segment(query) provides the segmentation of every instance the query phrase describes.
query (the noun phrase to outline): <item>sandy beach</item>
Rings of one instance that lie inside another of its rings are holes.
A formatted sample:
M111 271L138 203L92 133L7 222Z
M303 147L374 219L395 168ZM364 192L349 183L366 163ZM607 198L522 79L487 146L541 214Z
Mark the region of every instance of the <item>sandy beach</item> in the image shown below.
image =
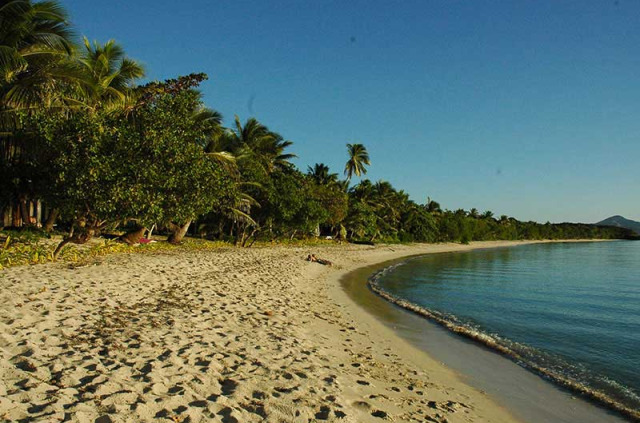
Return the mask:
M483 392L464 384L455 373L406 342L353 303L340 287L340 277L357 268L409 255L520 244L515 242L481 242L470 245L448 244L429 245L278 247L108 256L81 268L60 263L12 268L0 273L0 420L9 421L137 422L154 421L189 422L299 422L322 421L359 422L399 421L456 422L512 422L516 420ZM333 262L331 267L304 261L309 252Z

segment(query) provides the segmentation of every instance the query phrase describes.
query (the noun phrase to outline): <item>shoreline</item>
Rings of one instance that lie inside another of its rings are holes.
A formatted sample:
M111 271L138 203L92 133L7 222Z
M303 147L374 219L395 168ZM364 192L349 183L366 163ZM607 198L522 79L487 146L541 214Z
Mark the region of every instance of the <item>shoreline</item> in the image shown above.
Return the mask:
M504 245L500 243L492 245L471 245L467 249L456 248L444 251L432 251L426 254L412 255L394 259L366 267L366 271L354 271L343 278L342 285L347 294L348 300L380 320L380 324L400 329L393 334L421 349L424 353L437 357L428 344L416 338L435 335L432 331L442 327L442 333L434 337L438 340L447 342L450 354L452 348L466 348L487 351L489 355L499 356L497 360L493 359L491 363L485 362L477 365L494 366L495 371L509 373L511 377L522 377L514 373L528 373L521 382L530 390L536 389L545 391L543 395L551 396L558 394L567 397L569 401L557 401L548 398L544 408L557 407L573 408L574 416L564 413L553 415L547 420L542 416L535 414L535 410L530 410L526 413L516 413L527 421L536 422L560 422L638 421L638 413L611 400L557 375L550 375L542 369L535 368L525 363L518 364L518 359L483 334L471 333L441 317L437 313L396 297L377 285L376 281L377 277L412 258L435 253L451 253L494 248L505 248L540 243L535 241ZM500 395L506 386L493 387L493 395L500 405L506 405L510 411L524 404L509 400L509 395ZM373 305L367 304L370 300L362 301L362 297L368 294L377 298L395 309L391 313L396 315L389 318L388 311L380 311L380 304ZM458 376L469 383L470 368L451 359L451 367L458 371ZM421 333L413 327L407 330L405 326L428 325L435 327ZM470 384L479 388L491 388L491 381L486 376L482 383ZM507 360L515 366L504 367L499 360ZM417 318L407 319L401 314L409 314ZM533 383L529 375L540 380ZM579 399L572 397L574 393L580 395ZM591 240L580 240L575 242L591 242ZM445 356L439 350L440 360ZM511 388L524 388L514 384ZM409 324L403 320L413 320ZM570 240L558 242L574 242Z
M383 420L447 422L515 422L519 420L487 394L463 381L459 374L404 339L349 299L340 282L344 275L362 267L413 255L521 244L525 242L482 242L470 245L432 244L362 246L350 245L274 247L113 255L99 258L86 267L72 268L61 263L9 268L0 274L0 422L24 419L117 422L140 421L211 421L235 422L292 421L379 422ZM332 268L303 260L310 252L334 262Z
M640 413L618 402L603 392L595 391L568 378L535 364L525 361L517 352L498 342L490 335L479 333L464 326L453 322L446 318L442 314L424 307L419 306L409 301L396 296L379 286L377 279L387 271L393 270L393 265L381 270L367 280L368 287L377 295L389 302L403 309L416 314L447 329L452 333L471 340L479 345L483 346L519 364L530 371L557 384L561 387L580 395L585 399L592 402L597 406L612 410L633 421L640 421Z

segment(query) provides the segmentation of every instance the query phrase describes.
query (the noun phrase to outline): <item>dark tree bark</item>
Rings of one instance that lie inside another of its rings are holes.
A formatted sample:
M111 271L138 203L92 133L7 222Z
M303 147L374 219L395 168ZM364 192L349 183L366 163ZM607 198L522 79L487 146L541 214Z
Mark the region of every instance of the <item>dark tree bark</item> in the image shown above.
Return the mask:
M55 208L54 208L50 211L44 226L44 230L48 233L52 231L56 220L59 215L59 209Z
M56 260L64 247L69 243L80 244L84 244L93 238L98 228L94 226L87 228L83 226L79 231L76 231L72 228L68 236L64 237L62 242L58 245L54 251L53 256L54 261Z
M147 229L144 227L140 227L119 237L119 240L129 245L138 244L143 236Z
M245 247L250 248L253 244L255 241L257 237L257 234L259 230L256 226L252 231L250 235L243 240L242 247ZM253 238L252 242L247 246L248 241Z
M17 228L21 226L21 217L20 204L14 202L11 208L11 226L15 228Z
M101 230L106 226L106 221L100 221L93 219L80 218L73 223L68 235L63 238L62 242L58 245L54 251L53 256L54 261L57 259L62 250L68 243L81 244L85 244L90 240Z
M21 227L31 226L30 218L29 215L27 202L26 198L23 197L19 199L19 201L20 211L22 223Z
M170 227L172 231L167 240L170 244L179 244L182 240L186 234L188 230L191 223L191 219L181 226L171 222Z
M54 251L53 255L53 259L54 261L57 260L58 257L64 247L70 242L71 242L69 238L65 237L62 242L60 242Z

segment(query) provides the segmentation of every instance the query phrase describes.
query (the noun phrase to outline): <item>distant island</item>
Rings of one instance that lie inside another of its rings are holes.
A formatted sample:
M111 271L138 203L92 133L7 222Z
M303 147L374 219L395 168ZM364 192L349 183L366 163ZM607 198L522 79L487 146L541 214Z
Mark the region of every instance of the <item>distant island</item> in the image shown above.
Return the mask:
M640 236L640 222L631 220L619 215L615 215L596 223L597 226L606 226L623 228L631 230Z

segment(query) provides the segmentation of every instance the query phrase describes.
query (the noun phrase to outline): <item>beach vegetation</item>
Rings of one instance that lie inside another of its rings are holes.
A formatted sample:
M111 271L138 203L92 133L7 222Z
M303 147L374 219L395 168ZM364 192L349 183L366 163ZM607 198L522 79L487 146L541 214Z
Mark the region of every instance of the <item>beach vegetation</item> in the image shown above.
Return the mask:
M345 166L344 172L349 182L353 175L360 176L367 173L367 169L366 166L370 165L369 155L366 148L363 144L355 143L357 144L347 144L347 149L349 158Z
M249 247L255 244L331 238L356 242L469 242L479 240L502 240L578 238L622 238L631 236L625 229L589 225L522 222L504 215L496 220L492 211L447 210L430 198L421 204L388 182L363 179L372 163L367 147L360 143L347 143L347 159L342 178L325 164L317 162L303 173L294 163L294 143L254 117L234 117L227 127L221 113L207 106L197 88L208 79L202 72L141 84L145 68L127 55L124 48L113 39L104 43L76 37L64 8L56 1L0 1L0 225L24 231L3 237L0 264L37 263L78 253L78 248L62 251L70 244L87 244L97 236L132 231L126 240L133 245L145 228L162 235L171 244L181 244L187 235ZM129 251L110 242L100 246L100 251ZM56 243L49 239L54 228L58 229ZM362 179L351 186L354 176Z

